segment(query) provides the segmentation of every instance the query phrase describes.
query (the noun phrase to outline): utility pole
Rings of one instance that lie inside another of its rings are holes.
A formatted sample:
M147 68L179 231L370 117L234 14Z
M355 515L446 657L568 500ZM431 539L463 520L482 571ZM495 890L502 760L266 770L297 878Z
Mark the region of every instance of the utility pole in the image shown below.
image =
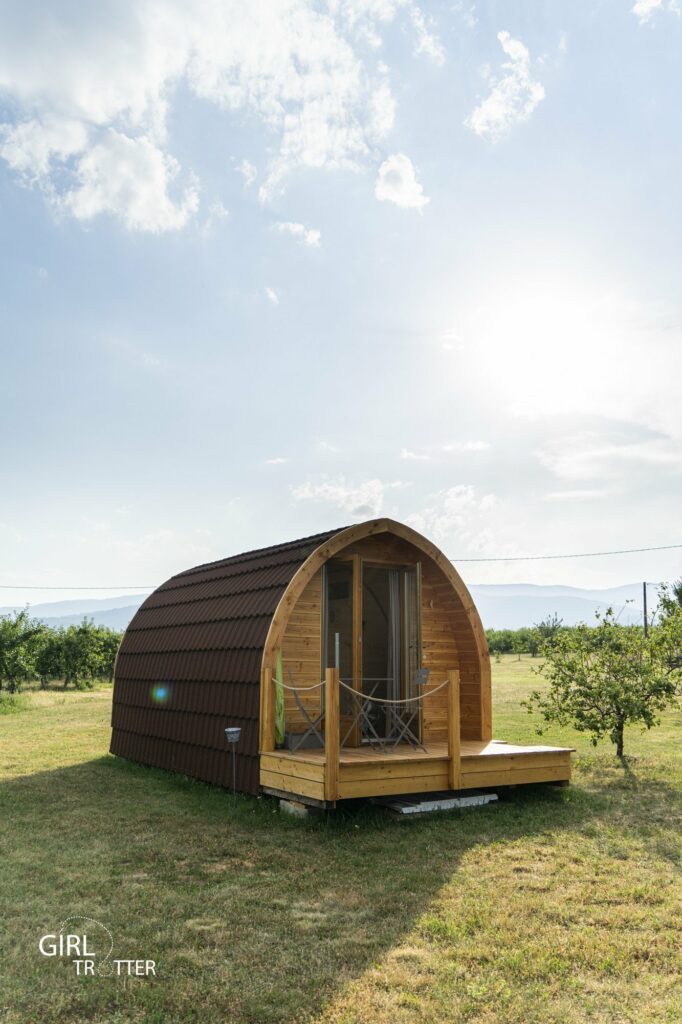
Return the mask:
M648 633L648 624L647 601L647 584L645 580L643 583L643 616L644 636L647 637Z

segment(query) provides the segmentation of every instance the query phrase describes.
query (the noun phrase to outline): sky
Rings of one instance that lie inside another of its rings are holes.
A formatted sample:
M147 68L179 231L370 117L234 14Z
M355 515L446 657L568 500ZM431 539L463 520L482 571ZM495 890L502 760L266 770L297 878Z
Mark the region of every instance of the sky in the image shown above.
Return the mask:
M47 587L147 588L194 564L382 515L410 523L457 561L680 544L682 461L682 114L682 4L677 0L511 0L424 2L413 0L103 0L95 5L6 0L0 9L0 406L2 489L0 516L0 605L74 596ZM470 583L536 582L595 587L682 576L682 550L619 557L538 562L460 562L460 573Z

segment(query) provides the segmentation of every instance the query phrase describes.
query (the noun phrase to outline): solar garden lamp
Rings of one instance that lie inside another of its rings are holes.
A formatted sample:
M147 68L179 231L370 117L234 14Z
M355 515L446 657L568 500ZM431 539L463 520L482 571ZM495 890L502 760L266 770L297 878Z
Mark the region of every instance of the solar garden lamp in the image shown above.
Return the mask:
M241 727L227 727L225 731L227 741L231 748L232 752L232 775L233 797L233 808L236 808L236 746L240 738L241 732Z

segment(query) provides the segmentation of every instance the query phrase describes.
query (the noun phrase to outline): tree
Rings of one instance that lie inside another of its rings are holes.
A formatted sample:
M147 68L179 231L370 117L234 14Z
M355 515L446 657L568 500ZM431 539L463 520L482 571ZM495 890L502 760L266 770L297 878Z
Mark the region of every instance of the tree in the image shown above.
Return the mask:
M102 677L107 678L110 683L113 679L115 662L122 637L121 633L103 626L98 629L100 641L100 672Z
M659 617L664 618L673 614L678 607L682 608L682 578L670 585L664 583L659 589Z
M561 629L563 621L555 612L553 614L533 625L539 639L539 643L543 644L554 639Z
M495 629L490 629L486 631L486 635L490 652L495 654L510 653L513 647L513 639L514 635L513 631L506 629L499 630Z
M598 626L579 625L569 630L556 630L543 644L544 663L537 671L548 679L549 687L545 692L534 691L524 703L529 712L539 711L547 722L557 722L591 734L593 745L606 735L616 747L617 756L624 757L624 729L626 724L640 723L648 729L659 723L658 713L675 701L681 670L674 664L673 653L679 646L682 635L682 607L665 622L651 629L645 638L642 628L618 625L611 608L603 616L597 615Z
M658 633L658 642L664 649L662 654L668 661L672 669L682 669L682 629L680 625L682 618L682 579L670 586L664 584L659 589L658 624L656 628Z
M30 617L27 609L0 618L0 690L5 683L9 693L16 693L20 688L22 683L32 675L35 652L35 640L41 629L41 625Z
M33 668L41 683L42 689L46 688L49 680L64 679L64 630L43 626L36 637L36 651Z
M513 634L512 647L512 651L518 655L517 660L521 661L521 654L526 652L528 648L527 643L527 637L524 635L525 631L520 629Z
M94 680L101 675L102 663L101 636L92 619L84 618L79 625L71 625L64 631L63 644L64 689L71 681L78 689L91 688L94 684Z

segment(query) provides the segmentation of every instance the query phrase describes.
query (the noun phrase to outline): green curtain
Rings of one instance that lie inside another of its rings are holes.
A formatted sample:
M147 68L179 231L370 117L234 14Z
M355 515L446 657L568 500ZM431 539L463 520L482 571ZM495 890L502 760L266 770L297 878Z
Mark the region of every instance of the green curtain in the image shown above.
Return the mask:
M277 663L275 677L275 741L278 746L284 744L285 730L285 718L284 701L283 676L282 653L280 648L277 655Z

